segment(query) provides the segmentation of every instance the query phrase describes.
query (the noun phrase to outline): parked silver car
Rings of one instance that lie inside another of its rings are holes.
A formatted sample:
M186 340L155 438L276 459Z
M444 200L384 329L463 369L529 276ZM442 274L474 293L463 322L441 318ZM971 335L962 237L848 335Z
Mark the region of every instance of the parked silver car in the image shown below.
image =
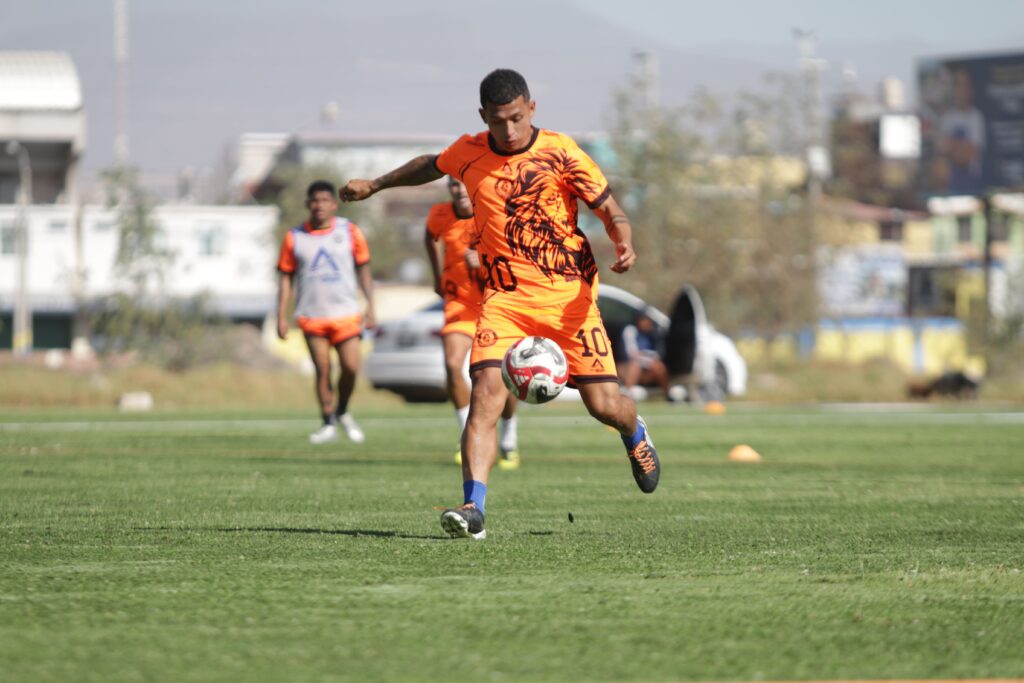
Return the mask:
M743 395L746 389L747 367L731 339L717 331L708 323L702 301L696 289L689 285L683 287L669 316L634 295L611 285L600 284L598 304L614 349L618 350L622 329L635 321L639 313L644 313L654 321L659 352L673 377L686 378L684 393L698 391L701 399L715 399ZM376 330L372 351L366 360L364 373L375 388L393 391L411 402L446 401L444 361L440 333L443 323L443 303L439 301L404 318L383 323ZM579 394L568 389L562 393L567 399Z

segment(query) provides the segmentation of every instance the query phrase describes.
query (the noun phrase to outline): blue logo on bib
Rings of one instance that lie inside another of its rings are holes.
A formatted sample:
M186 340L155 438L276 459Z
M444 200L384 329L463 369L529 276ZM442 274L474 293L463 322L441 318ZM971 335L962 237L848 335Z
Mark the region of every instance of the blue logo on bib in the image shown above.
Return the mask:
M322 267L327 267L336 272L340 270L338 265L328 252L321 247L314 258L310 268L310 272L315 272Z

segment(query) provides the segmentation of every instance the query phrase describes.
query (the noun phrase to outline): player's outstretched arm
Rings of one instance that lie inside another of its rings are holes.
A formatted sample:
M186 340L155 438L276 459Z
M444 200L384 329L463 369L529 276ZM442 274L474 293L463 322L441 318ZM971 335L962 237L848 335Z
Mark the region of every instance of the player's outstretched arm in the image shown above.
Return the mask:
M609 195L603 203L594 209L595 214L601 219L605 226L607 234L615 246L616 252L616 260L611 267L612 272L623 273L629 270L638 259L632 247L632 227L629 219L613 197Z
M380 191L391 187L420 185L440 178L444 176L435 166L436 155L428 154L414 158L402 166L373 180L359 179L350 180L346 185L339 190L339 197L343 202L358 201L365 199Z

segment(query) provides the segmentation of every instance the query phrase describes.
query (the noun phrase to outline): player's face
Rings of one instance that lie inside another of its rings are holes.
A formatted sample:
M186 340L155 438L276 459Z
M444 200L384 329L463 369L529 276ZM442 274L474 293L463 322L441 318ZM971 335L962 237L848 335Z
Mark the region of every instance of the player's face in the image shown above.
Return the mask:
M319 191L309 198L307 202L311 223L318 226L323 225L332 219L337 210L337 202L332 193L324 191Z
M456 213L461 217L467 217L473 215L473 209L472 204L465 186L461 181L451 178L449 181L448 187Z
M514 152L520 150L528 144L532 136L532 118L535 111L535 102L521 96L506 104L488 104L480 109L480 114L498 148L504 152Z

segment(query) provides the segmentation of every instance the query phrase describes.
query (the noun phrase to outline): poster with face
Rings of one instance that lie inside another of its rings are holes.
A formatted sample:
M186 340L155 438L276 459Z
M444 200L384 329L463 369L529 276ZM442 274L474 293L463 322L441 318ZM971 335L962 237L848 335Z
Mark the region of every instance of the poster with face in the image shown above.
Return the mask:
M918 66L918 79L922 129L922 159L919 182L920 190L927 195L979 195L998 190L1018 190L1024 188L1024 53L965 58L932 58L921 61Z

